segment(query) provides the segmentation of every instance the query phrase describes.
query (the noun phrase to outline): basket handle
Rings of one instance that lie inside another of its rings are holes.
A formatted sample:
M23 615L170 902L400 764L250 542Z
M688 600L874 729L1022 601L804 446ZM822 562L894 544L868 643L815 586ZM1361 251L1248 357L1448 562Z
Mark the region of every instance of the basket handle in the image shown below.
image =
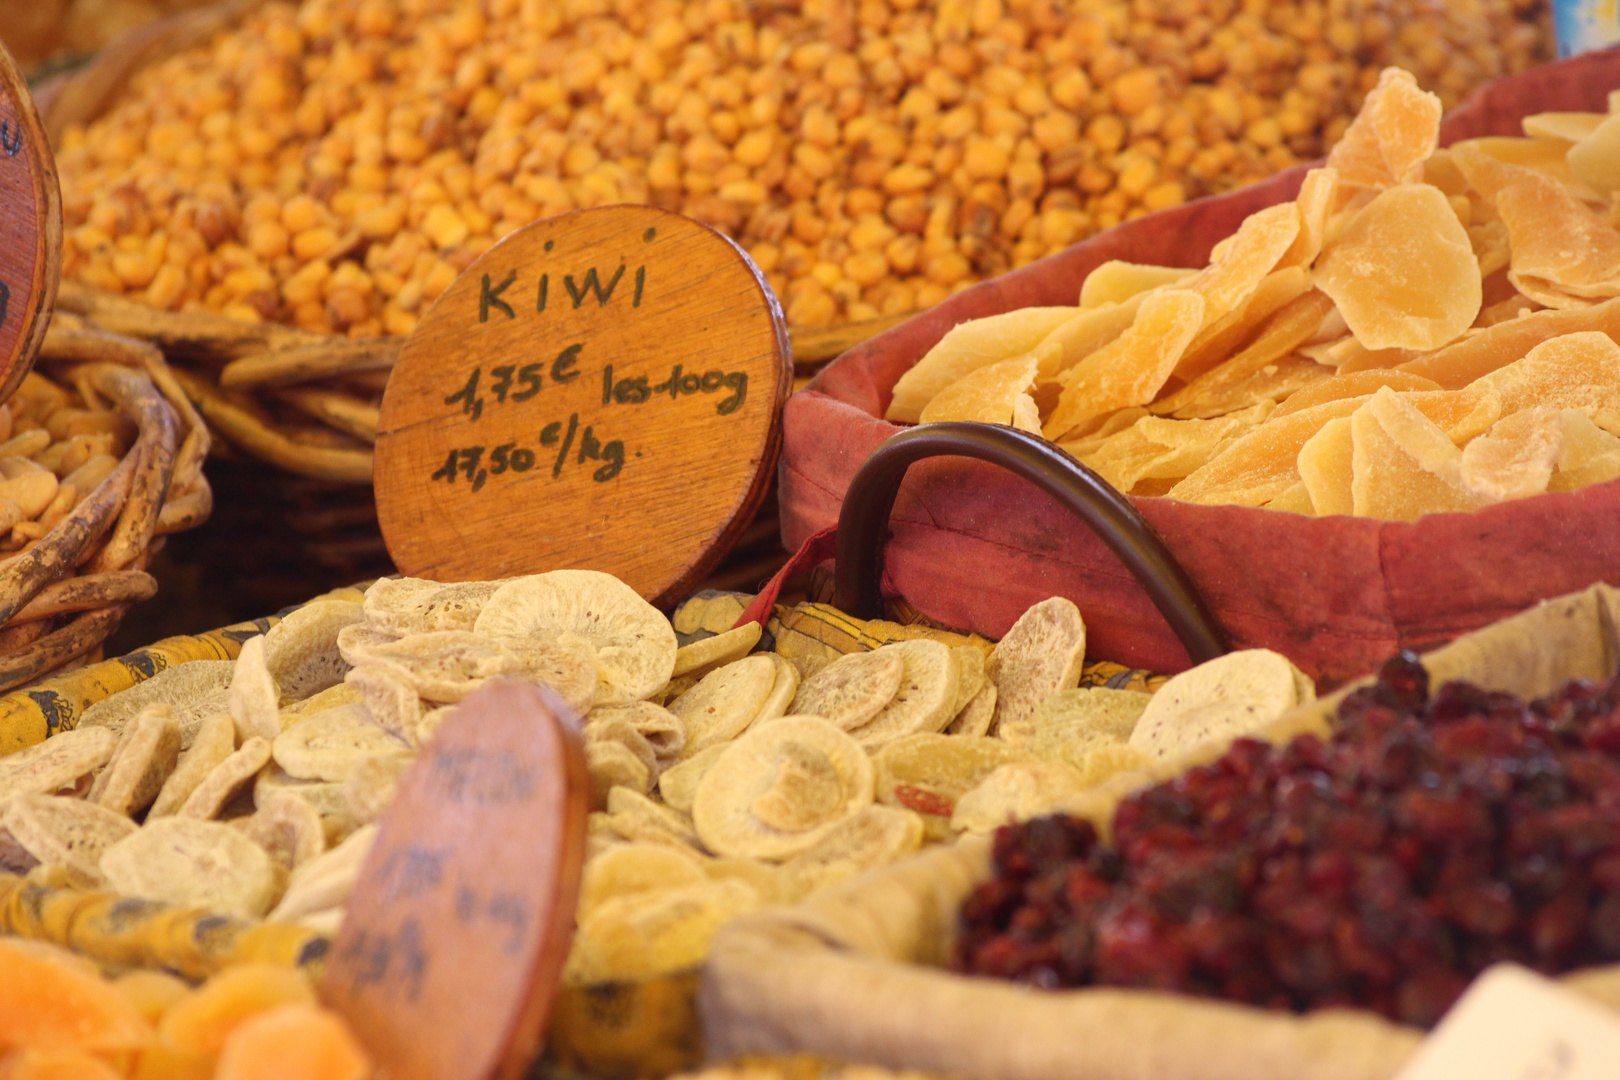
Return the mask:
M963 456L999 465L1040 487L1089 527L1132 573L1169 624L1196 666L1226 652L1225 637L1193 582L1135 506L1095 472L1039 436L1008 426L966 422L939 422L912 427L885 440L858 470L844 496L838 525L835 579L837 607L858 618L881 618L882 545L899 488L910 464L935 456Z

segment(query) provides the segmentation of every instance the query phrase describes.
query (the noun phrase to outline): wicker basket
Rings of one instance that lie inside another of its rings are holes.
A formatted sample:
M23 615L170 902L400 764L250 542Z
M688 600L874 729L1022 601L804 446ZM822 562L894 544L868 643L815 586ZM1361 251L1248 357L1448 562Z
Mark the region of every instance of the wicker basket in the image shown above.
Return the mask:
M201 469L210 445L209 434L156 348L107 332L88 321L65 315L52 322L35 367L62 387L73 387L85 406L120 414L135 436L120 462L88 493L59 488L55 502L30 520L14 524L3 547L13 552L0 565L0 689L8 690L91 658L133 604L154 594L157 584L144 568L168 535L199 525L210 513L213 495ZM30 455L13 439L12 460Z

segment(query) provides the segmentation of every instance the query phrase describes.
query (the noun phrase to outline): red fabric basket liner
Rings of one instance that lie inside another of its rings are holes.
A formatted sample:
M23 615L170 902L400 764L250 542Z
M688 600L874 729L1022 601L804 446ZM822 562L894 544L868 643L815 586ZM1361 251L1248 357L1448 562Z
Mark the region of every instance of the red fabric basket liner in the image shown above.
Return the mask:
M1265 647L1284 653L1309 674L1332 683L1366 673L1399 647L1427 649L1546 599L1600 582L1620 583L1620 480L1572 493L1547 494L1471 512L1430 515L1412 524L1345 517L1314 518L1260 509L1193 505L1151 496L1132 500L1198 585L1234 648ZM913 465L895 505L885 557L884 593L903 596L928 618L998 639L1029 605L1054 594L1073 598L1087 621L1090 656L1166 672L1185 669L1187 654L1129 573L1093 535L1040 490L990 465L943 457ZM1119 226L1047 259L973 287L842 355L786 403L779 479L783 541L791 551L836 522L849 481L873 449L902 428L881 419L896 380L957 322L1029 306L1074 304L1086 273L1109 259L1194 267L1205 265L1211 248L1253 211L1294 197L1305 172L1303 165L1237 192L1193 202ZM1490 134L1521 135L1520 118L1539 111L1607 111L1606 92L1620 86L1620 49L1550 64L1484 87L1443 121L1442 143Z

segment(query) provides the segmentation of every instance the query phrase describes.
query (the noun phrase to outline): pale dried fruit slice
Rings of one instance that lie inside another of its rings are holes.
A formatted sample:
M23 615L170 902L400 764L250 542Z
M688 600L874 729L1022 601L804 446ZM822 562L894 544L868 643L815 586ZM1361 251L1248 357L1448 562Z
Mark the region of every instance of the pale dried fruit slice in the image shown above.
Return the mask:
M1297 460L1297 468L1315 514L1320 516L1353 514L1354 510L1352 490L1353 468L1353 442L1350 416L1328 420L1301 448Z
M1080 292L1080 304L1082 308L1097 308L1105 304L1122 302L1144 292L1164 286L1175 285L1195 275L1197 270L1111 260L1099 265L1087 275Z
M405 742L372 721L363 707L345 706L311 715L284 731L271 745L275 762L292 777L340 782L362 761L373 756L410 756L411 750Z
M357 765L342 783L343 804L350 818L360 824L369 823L379 818L393 800L403 775L412 763L409 759L390 755L369 758Z
M381 631L366 624L351 624L340 631L337 637L337 646L341 657L348 665L353 666L364 661L370 650L399 640L401 635Z
M588 718L583 730L583 736L586 744L612 742L623 746L642 764L650 780L655 780L659 771L659 763L656 751L652 745L628 719L621 715L599 714ZM647 791L645 781L639 790Z
M751 724L756 725L788 714L789 707L796 696L801 680L798 668L784 657L774 653L766 653L776 668L776 677L769 693Z
M309 802L285 791L272 791L256 801L256 810L244 828L244 835L264 849L283 870L290 872L323 854L326 849L325 834L320 814Z
M988 733L993 722L998 692L995 684L987 681L985 686L965 704L945 730L947 734L965 736L982 736Z
M295 722L299 717L342 705L362 703L362 697L358 689L345 682L318 692L308 698L285 705L282 710L282 722L283 728Z
M1005 730L1001 734L1003 739L1042 758L1062 760L1079 768L1090 750L1098 744L1127 741L1152 697L1147 693L1102 687L1066 689L1050 695L1037 709L1030 723L1021 727L1018 737L1009 738Z
M686 729L686 744L678 757L683 759L711 746L732 740L752 724L771 695L778 678L778 667L769 654L757 654L718 668L706 675L692 688L669 704L669 708Z
M982 367L954 381L933 398L923 410L919 418L920 423L964 421L1007 425L1011 423L1015 401L1033 386L1038 364L1034 356L1026 355Z
M1042 701L1055 692L1077 686L1083 666L1086 639L1083 619L1074 602L1064 597L1052 597L1028 608L997 645L991 659L991 672L998 689L994 723L998 730L1023 724L1031 718Z
M249 639L243 643L234 668L228 698L228 711L237 725L239 740L254 738L273 739L280 734L280 693L266 663L265 637L261 635Z
M220 914L249 919L260 917L274 904L281 884L278 869L264 850L229 825L189 818L168 817L152 822L106 849L100 860L101 873L117 892L133 897L186 906L202 907Z
M695 675L699 677L715 668L747 656L760 639L764 628L760 622L748 622L717 634L702 638L680 647L677 651L672 677Z
M926 815L931 837L941 838L957 801L1002 765L1029 759L1028 754L999 740L981 737L920 734L899 739L878 750L874 756L876 798L882 804L904 807Z
M393 667L380 664L361 663L352 668L345 677L347 683L359 689L363 706L361 710L370 721L412 746L418 745L417 728L422 716L422 702L414 687Z
M615 847L588 861L582 875L576 917L583 923L605 902L616 897L655 892L699 883L708 880L701 862L694 856L667 846L641 843L628 843Z
M1001 766L958 800L951 816L950 826L953 830L977 833L991 832L1004 825L1023 821L1062 809L1066 802L1083 793L1087 787L1081 774L1068 765L1053 761L1022 761Z
M693 823L704 846L718 855L781 860L813 846L832 827L873 801L873 765L856 740L826 721L815 717L784 717L748 731L727 748L700 780L693 807Z
M1096 745L1086 754L1080 769L1082 780L1087 787L1096 787L1113 779L1123 773L1144 771L1155 762L1151 756L1125 743Z
M851 731L870 721L893 700L900 687L905 668L902 653L891 645L872 650L852 653L840 657L801 683L790 709L793 714L819 716L843 730Z
M584 717L598 702L599 676L597 661L588 645L563 643L549 644L537 641L519 642L507 642L507 649L517 658L519 675L545 685L557 694L574 714Z
M50 794L60 789L75 786L79 780L107 763L116 750L119 737L106 727L81 728L60 733L33 746L0 758L0 809L15 796L30 794Z
M674 810L690 814L698 786L703 775L729 746L729 742L718 743L684 758L662 771L658 779L659 792L665 804Z
M113 757L92 786L88 799L120 815L131 816L148 808L158 796L168 777L175 769L180 751L180 728L166 706L154 705L142 711L127 726Z
M337 636L348 625L364 625L365 616L362 604L350 601L316 600L292 611L264 635L265 661L282 698L299 701L341 683L349 665L338 649Z
M401 636L423 632L453 630L472 630L485 604L506 582L500 581L469 582L448 584L415 578L381 579L366 590L363 613L374 629Z
M605 809L609 793L616 788L627 788L640 793L648 792L651 784L652 772L647 763L621 742L608 741L586 741L584 749L590 784L590 805L593 810Z
M631 588L609 574L586 570L560 570L506 582L485 604L474 629L504 642L585 643L593 648L599 676L595 704L622 704L647 698L671 679L677 647L673 626Z
M217 817L227 804L253 781L259 771L270 761L272 745L265 739L256 736L246 740L242 746L217 765L190 794L177 812L177 816L207 820Z
M1162 388L1206 318L1204 296L1190 289L1179 289L1153 294L1144 301L1131 328L1114 341L1085 358L1067 372L1058 404L1044 430L1047 437L1058 440L1083 422L1116 409L1152 402Z
M254 785L254 800L257 805L275 793L285 793L308 801L324 819L336 819L346 814L345 781L306 780L293 777L272 761L260 773Z
M412 687L419 697L437 703L451 703L459 701L489 678L518 671L521 665L516 655L487 637L468 631L435 631L410 635L385 643L351 647L355 666L368 665L384 668Z
M343 905L359 876L370 848L378 832L378 825L368 824L357 829L340 844L303 864L293 871L287 882L287 887L275 909L266 916L268 922L292 922L310 914Z
M1251 649L1229 653L1172 677L1155 693L1128 740L1132 747L1159 760L1171 759L1208 743L1232 740L1256 731L1301 703L1297 669L1284 657L1267 649Z
M1345 184L1374 187L1411 183L1422 179L1424 163L1436 149L1442 108L1439 97L1419 89L1413 76L1397 67L1384 69L1376 87L1369 93L1359 113L1329 154L1328 165L1336 169Z
M622 721L630 726L651 748L657 763L673 761L679 756L686 743L686 730L680 719L667 709L650 702L637 702L626 705L605 706L591 710L586 717L587 730L592 723L614 720Z
M673 846L683 850L696 851L698 837L691 820L687 815L655 802L646 795L620 785L609 790L607 801L607 825L624 840Z
M202 721L191 746L182 752L175 768L164 783L148 814L150 820L175 814L217 766L231 756L235 748L236 726L230 715L222 711Z
M885 419L899 423L917 423L923 410L945 387L981 367L1028 353L1061 324L1074 317L1079 309L1068 307L1022 309L961 323L945 334L921 359L902 375L895 385L891 402L885 412Z
M1467 233L1458 222L1442 192L1426 185L1410 184L1385 190L1357 215L1341 238L1318 259L1313 279L1319 289L1332 298L1358 342L1368 349L1402 348L1432 350L1456 339L1478 316L1483 298L1480 269Z
M707 955L711 938L722 925L761 906L757 891L743 880L732 878L608 899L583 921L575 935L563 979L569 986L651 979L698 966Z
M988 682L986 653L978 647L971 645L953 646L953 652L958 661L958 687L956 699L953 705L953 716L966 706L967 702L979 693Z
M861 746L874 747L905 735L921 732L940 732L954 719L960 676L959 660L948 645L929 639L917 639L884 645L879 651L892 650L901 655L903 674L895 695L873 718L851 732Z
M777 889L784 900L796 900L855 877L869 870L892 864L914 853L921 847L925 832L922 817L914 812L889 806L871 805L834 826L811 847L795 855L782 864Z
M127 817L98 805L80 800L39 794L28 794L12 799L0 814L0 821L25 851L42 863L59 863L95 883L103 880L99 865L104 850L136 831L136 826Z
M1564 424L1557 409L1536 407L1505 416L1494 425L1489 433L1475 438L1461 451L1460 480L1464 490L1488 502L1498 502L1545 493L1562 449Z
M198 728L204 719L228 709L229 689L235 665L233 660L187 662L158 672L153 677L88 706L80 719L79 729L105 727L120 735L129 721L150 704L167 704L180 727L182 738L182 750L189 748Z

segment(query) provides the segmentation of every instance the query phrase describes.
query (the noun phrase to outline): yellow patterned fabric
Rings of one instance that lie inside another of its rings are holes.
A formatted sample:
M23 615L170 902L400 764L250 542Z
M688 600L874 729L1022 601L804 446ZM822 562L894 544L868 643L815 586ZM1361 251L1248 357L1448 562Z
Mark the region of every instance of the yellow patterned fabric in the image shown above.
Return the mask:
M65 947L110 969L139 968L162 969L198 981L229 965L253 961L305 968L317 976L330 947L330 938L318 932L294 925L236 919L205 911L42 882L0 873L0 932Z
M61 731L75 728L86 707L143 681L168 668L195 660L234 660L245 640L266 632L281 620L273 615L193 636L170 637L124 656L99 662L0 696L0 757L27 748ZM363 588L342 588L315 599L363 600Z

